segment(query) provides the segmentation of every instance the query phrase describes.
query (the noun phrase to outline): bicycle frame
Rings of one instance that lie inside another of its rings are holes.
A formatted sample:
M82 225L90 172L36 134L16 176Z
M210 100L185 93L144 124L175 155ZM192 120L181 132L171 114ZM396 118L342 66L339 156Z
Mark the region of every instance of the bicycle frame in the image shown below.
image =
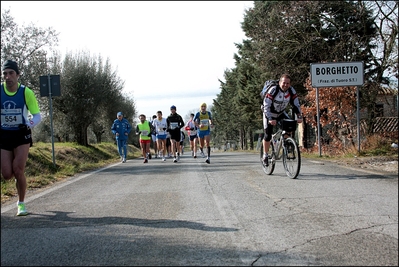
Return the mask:
M276 133L272 135L271 142L273 142L274 148L277 149L273 152L275 152L275 160L279 160L282 159L284 146L284 142L282 142L284 134L288 134L289 133L285 133L282 129L279 129Z
M280 126L276 133L272 134L268 156L269 156L268 161L268 166L265 165L263 161L263 145L260 154L260 160L264 171L267 175L271 175L275 168L276 161L281 160L282 158L284 168L287 176L293 179L297 178L300 170L301 159L300 154L299 148L295 140L291 136L292 133L284 131Z

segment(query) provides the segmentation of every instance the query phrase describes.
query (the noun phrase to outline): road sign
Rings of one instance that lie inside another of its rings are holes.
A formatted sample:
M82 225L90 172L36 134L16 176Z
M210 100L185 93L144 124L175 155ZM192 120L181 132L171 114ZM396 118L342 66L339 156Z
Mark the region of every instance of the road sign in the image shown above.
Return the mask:
M52 152L53 166L56 167L55 161L54 140L53 121L52 112L53 114L52 105L52 97L55 96L61 96L60 83L60 75L52 75L48 74L47 76L41 76L39 77L40 87L40 93L41 97L45 96L49 97L50 117L51 141L52 139Z
M335 62L333 63L325 63L311 64L311 80L313 88L328 87L355 86L360 86L364 84L364 79L363 62Z
M40 95L41 97L48 96L50 95L49 92L51 88L51 97L52 96L61 96L60 83L60 75L49 75L47 76L41 76L39 77L40 81ZM49 81L50 79L50 83Z

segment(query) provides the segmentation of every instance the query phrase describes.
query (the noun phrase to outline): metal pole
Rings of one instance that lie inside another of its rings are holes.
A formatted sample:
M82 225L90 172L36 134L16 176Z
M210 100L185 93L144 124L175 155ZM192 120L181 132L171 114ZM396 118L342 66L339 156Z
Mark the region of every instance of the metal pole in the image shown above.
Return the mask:
M52 98L51 81L51 77L49 73L48 75L48 80L49 96L50 114L50 119L51 131L52 149L52 156L53 166L56 167L55 160L54 142L53 126L52 111Z
M321 136L320 118L319 101L319 88L316 87L316 97L317 119L317 124L318 142L318 146L319 156L321 156L321 140L320 142Z
M357 130L358 136L357 134L358 147L358 151L360 154L360 99L359 90L359 86L355 87L357 88Z

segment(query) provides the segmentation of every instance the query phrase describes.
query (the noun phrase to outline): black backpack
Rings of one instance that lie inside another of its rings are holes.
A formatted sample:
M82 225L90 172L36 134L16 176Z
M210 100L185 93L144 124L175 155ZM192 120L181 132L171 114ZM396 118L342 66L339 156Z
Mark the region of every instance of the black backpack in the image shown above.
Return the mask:
M260 94L260 95L262 99L263 100L270 88L275 87L273 86L278 86L278 80L267 80L265 83L263 88ZM291 96L293 95L292 92L292 88L290 85L289 89L288 89ZM277 95L279 90L275 90L275 92L273 96L274 99L276 95Z

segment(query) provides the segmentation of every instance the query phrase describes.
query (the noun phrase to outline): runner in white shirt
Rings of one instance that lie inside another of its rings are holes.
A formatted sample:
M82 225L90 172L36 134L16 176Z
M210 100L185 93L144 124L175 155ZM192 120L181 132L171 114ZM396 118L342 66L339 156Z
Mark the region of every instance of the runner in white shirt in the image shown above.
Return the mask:
M194 116L194 115L192 112L190 115L190 120L186 123L185 130L187 131L189 138L191 154L194 157L192 158L197 158L197 156L196 154L198 149L197 147L198 141L198 137L197 128L193 120Z
M157 111L157 118L153 120L153 122L152 123L155 129L156 134L156 138L158 150L162 159L162 161L166 161L166 157L167 153L166 145L167 133L166 131L167 127L167 123L166 118L162 118L162 111Z

